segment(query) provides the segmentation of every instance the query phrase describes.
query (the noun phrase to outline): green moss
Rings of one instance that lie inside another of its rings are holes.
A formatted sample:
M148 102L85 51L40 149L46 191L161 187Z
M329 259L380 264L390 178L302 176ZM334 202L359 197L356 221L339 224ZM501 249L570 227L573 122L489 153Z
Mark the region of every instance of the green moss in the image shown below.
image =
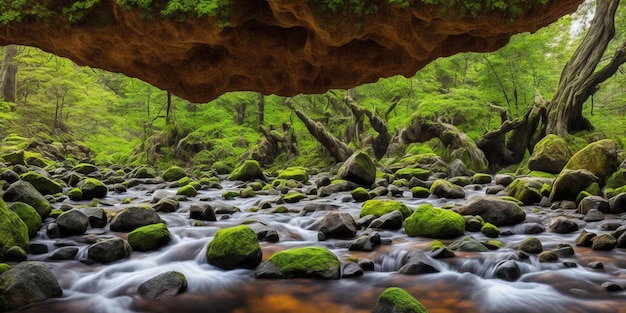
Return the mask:
M275 253L268 259L279 267L281 272L295 272L304 271L309 272L324 271L330 267L339 269L340 263L336 255L327 249L320 247L304 247L300 248L293 248Z
M555 178L556 176L557 175L545 172L539 171L531 171L528 175L528 176L544 178Z
M540 190L540 194L543 196L548 197L550 194L552 190L552 186L548 184L544 183L541 188Z
M238 196L239 196L239 192L235 191L227 191L221 194L224 199L232 199Z
M3 231L0 231L0 262L4 261L4 255L6 251L12 247L16 246L28 252L30 242L29 239L28 227L17 214L9 209L4 201L0 198L0 229Z
M360 213L360 218L371 214L377 217L379 217L387 213L394 211L400 211L405 219L412 214L411 209L409 208L403 203L399 201L387 199L375 199L371 200L368 200L363 203L361 212Z
M291 167L281 171L280 172L277 178L280 179L292 179L305 183L309 181L309 176L306 169L302 167Z
M5 263L0 263L0 274L1 274L11 269L11 266Z
M357 202L363 202L370 199L370 197L369 193L365 188L361 187L358 187L352 191L351 194L352 198Z
M147 251L157 249L171 241L171 236L169 231L165 224L161 223L143 226L135 229L128 234L128 241L133 250L140 251Z
M153 178L157 176L157 175L156 171L152 168L144 166L139 168L138 168L135 174L135 178Z
M592 196L592 194L586 191L580 191L575 200L575 203L579 204L582 200L583 199L587 197Z
M422 204L405 221L405 231L407 235L413 237L417 236L442 239L453 238L463 235L465 231L465 220L461 215L453 211L436 208L429 204Z
M51 211L49 215L49 217L56 219L57 217L63 213L63 211L59 209L55 209L51 210Z
M593 142L572 156L563 169L577 170L575 169L585 169L597 176L602 180L604 179L614 172L615 168L619 165L617 159L615 143L612 140L606 139Z
M78 184L83 194L82 200L89 200L95 198L105 198L108 193L108 189L105 184L97 179L93 178L87 178Z
M247 181L252 180L258 178L263 178L262 170L257 160L246 160L242 165L238 167L232 172L228 178L230 180L234 180Z
M188 177L186 176L179 179L178 180L178 186L180 187L185 186L191 183L191 179Z
M283 197L283 201L287 203L295 203L307 197L303 194L298 192L291 192L291 191L284 196Z
M162 177L164 180L169 182L179 180L185 177L186 177L186 175L185 170L177 166L172 166L163 172Z
M392 182L392 186L393 185L400 188L407 187L409 183L410 182L406 179L402 178L403 179L397 179Z
M16 213L19 217L25 224L27 226L29 238L34 238L38 232L41 227L42 221L41 217L33 207L25 203L21 202L15 202L10 205L10 210Z
M435 240L431 243L430 248L431 249L429 250L434 251L438 249L444 248L447 246L444 243L439 240Z
M420 186L416 186L416 187L411 188L411 191L413 198L428 198L430 195L430 190L426 188Z
M282 206L277 206L273 211L273 213L280 213L280 214L284 213L288 213L289 212L287 208L286 207L281 205Z
M427 309L409 293L403 289L396 287L387 288L379 297L378 301L391 305L394 309L393 312L402 313L428 313Z
M481 173L477 173L473 175L472 179L472 183L477 184L487 184L491 183L492 179L492 176L489 174Z
M76 187L74 188L73 188L67 192L67 195L69 199L75 201L79 201L83 199L83 194L80 188Z
M262 252L255 232L249 226L243 225L232 227L218 230L213 239L208 245L207 250L207 259L208 263L225 269L232 269L236 267L254 268L262 261Z
M62 186L57 182L56 182L51 179L36 172L31 171L21 175L21 179L30 183L41 193L44 195L50 194L54 194L62 192Z
M230 174L233 170L233 168L224 162L222 161L217 161L212 164L211 169L215 171L216 173L221 175Z
M96 166L92 164L86 163L79 163L72 168L72 170L78 173L85 175L95 172L98 170Z
M598 183L595 182L586 187L584 191L585 191L592 195L596 195L596 196L601 194L601 189Z
M495 248L500 249L504 247L504 245L501 241L497 240L486 240L488 241L484 241L484 245L485 244L488 246L497 247ZM493 250L492 248L491 250Z
M621 187L626 185L626 169L619 168L616 172L615 172L608 177L606 181L605 186L607 188L613 188L613 189Z
M421 180L426 180L428 179L430 175L430 171L425 169L419 168L402 168L404 169L400 169L395 172L395 176L398 178L410 180L413 176Z
M193 197L197 195L198 193L196 189L191 185L187 185L178 189L176 194L179 195L183 195L189 197Z
M495 238L496 238L499 236L500 232L497 226L487 222L482 227L480 231L485 235L488 237Z

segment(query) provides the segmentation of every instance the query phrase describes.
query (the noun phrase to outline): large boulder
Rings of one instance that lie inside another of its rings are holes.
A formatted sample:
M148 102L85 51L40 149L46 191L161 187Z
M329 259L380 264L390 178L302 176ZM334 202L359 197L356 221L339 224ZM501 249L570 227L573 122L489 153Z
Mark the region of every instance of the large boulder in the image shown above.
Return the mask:
M37 172L31 171L21 175L21 179L30 183L43 195L61 193L63 189L61 185L57 182L48 177L41 174Z
M164 245L168 244L171 240L170 232L164 223L160 223L143 226L135 229L128 234L128 242L134 251L148 251L157 249Z
M619 163L617 157L617 148L614 142L608 139L604 139L591 143L573 155L564 167L564 170L587 170L597 177L601 181L617 170Z
M528 161L528 168L532 171L538 171L556 174L560 173L563 168L572 156L572 154L567 144L563 138L553 134L549 134L536 144Z
M133 206L125 209L118 213L113 219L110 224L110 228L112 231L125 232L129 232L139 227L162 222L157 212L153 208L147 207Z
M5 252L11 248L17 246L25 251L29 251L29 234L27 225L20 219L19 215L9 209L4 201L0 200L0 262L5 261Z
M40 229L41 229L42 221L41 217L33 207L25 203L21 202L15 202L10 205L9 209L17 214L27 227L29 236L29 238L34 238L37 234Z
M454 238L463 235L465 231L465 219L459 214L450 210L436 208L429 204L423 204L416 209L411 216L406 219L404 225L406 234L412 237L416 236L443 239Z
M32 303L56 297L61 297L63 292L56 278L43 262L23 262L14 266L9 270L0 275L0 311L5 312L14 309L19 308Z
M529 205L534 203L538 203L542 199L541 190L544 184L552 185L553 179L548 178L532 177L519 177L509 184L508 185L506 191L508 195L515 198L525 204Z
M357 151L348 158L339 169L338 176L341 179L347 180L361 185L368 186L372 185L375 181L376 177L376 166L370 157L362 151Z
M461 215L469 215L473 216L477 215L481 216L483 220L496 226L505 226L514 225L523 222L526 217L525 211L517 204L511 201L487 197L472 201L458 209Z
M407 254L406 261L404 265L399 269L398 273L402 274L415 275L434 273L441 272L441 267L433 259L428 256L422 251L416 250L417 251L412 251Z
M298 277L311 278L334 279L340 278L340 263L336 255L327 249L320 247L304 247L285 250L275 253L258 267L255 274L257 278L293 278Z
M302 167L290 167L288 168L283 170L279 172L277 179L282 179L286 180L293 179L299 181L303 183L307 183L309 180L309 176L306 169Z
M231 174L229 175L228 179L231 180L246 181L250 181L256 179L260 179L264 181L265 177L258 161L254 160L246 160L243 164L233 170Z
M569 200L574 201L580 192L584 190L590 185L595 182L595 183L599 182L599 177L587 170L583 169L574 170L564 169L555 180L549 197L550 201L554 201Z
M372 200L368 200L363 203L361 211L359 217L363 217L369 215L373 215L379 217L383 216L383 215L393 211L400 211L405 218L409 217L412 213L410 208L409 208L402 202L396 200L386 199L374 199Z
M171 299L187 289L187 282L186 278L182 273L174 271L170 271L168 272L162 273L140 284L138 288L138 293L142 298L150 300L160 300L162 301Z
M465 193L461 187L450 182L444 179L437 179L432 184L430 189L430 193L440 198L445 198L454 199L465 198Z
M12 184L9 187L5 192L3 196L3 200L10 202L23 202L33 207L44 220L50 213L52 208L50 204L42 194L29 183L25 181L17 181Z
M208 245L207 250L207 260L209 264L228 270L236 268L255 268L262 260L262 252L255 232L249 226L243 225L232 227L218 230L213 239Z
M105 184L98 180L94 178L88 178L79 182L78 186L82 193L82 200L90 200L94 198L103 198L107 197L108 189Z
M80 235L84 233L87 229L89 225L89 220L88 216L84 214L81 210L75 208L70 210L63 213L56 218L56 222L62 235Z
M409 293L403 289L396 287L389 287L380 295L376 304L371 313L428 313L427 309Z
M162 175L161 175L164 180L168 182L175 181L187 176L184 169L181 168L177 166L172 166L170 167L164 171Z
M88 258L96 262L104 263L108 263L123 259L129 257L132 252L130 245L124 240L118 237L104 240L95 243L88 248Z
M340 212L335 211L331 212L328 212L321 221L319 231L324 234L326 238L338 238L342 239L347 238L353 238L356 234L358 227L358 225L351 215L345 212Z

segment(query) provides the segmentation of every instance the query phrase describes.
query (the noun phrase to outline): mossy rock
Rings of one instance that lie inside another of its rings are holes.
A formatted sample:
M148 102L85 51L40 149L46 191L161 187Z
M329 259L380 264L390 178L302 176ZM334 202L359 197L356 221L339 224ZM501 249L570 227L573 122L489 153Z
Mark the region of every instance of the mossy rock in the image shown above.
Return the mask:
M229 165L226 163L222 161L217 161L212 164L211 169L215 171L217 174L221 175L230 174L233 170L233 168Z
M171 166L166 170L164 171L162 175L161 175L164 180L168 182L179 180L187 176L185 170L177 166Z
M272 213L276 213L281 214L287 213L289 212L287 208L285 206L279 205L281 206L277 206L272 212Z
M309 278L338 279L340 276L340 262L336 255L327 249L320 247L303 247L299 248L294 248L274 253L271 257L257 268L256 273L256 278L293 278L298 277Z
M95 165L87 163L81 163L76 165L71 169L74 171L81 174L86 175L90 174L97 171L98 169Z
M5 261L5 252L15 246L19 247L25 251L29 251L29 232L28 227L20 217L18 214L10 210L7 205L3 200L0 200L0 262Z
M414 186L416 187L411 188L411 191L413 198L428 198L430 195L430 190L424 187L418 186Z
M228 270L236 268L255 268L262 260L262 252L255 232L249 226L243 225L232 227L218 230L213 239L208 245L207 250L207 260L209 264Z
M604 139L589 144L572 156L564 167L564 170L568 169L571 170L584 169L589 171L596 176L602 181L616 170L619 164L617 157L617 148L614 142L608 139Z
M552 180L550 179L533 177L522 177L515 179L512 183L508 185L506 190L508 195L518 200L527 205L535 203L540 201L542 197L541 190L544 184L552 185Z
M472 178L472 183L477 184L487 184L491 183L492 179L493 179L492 175L483 173L475 173Z
M33 207L25 203L21 202L15 202L10 205L9 209L17 214L19 217L25 224L27 226L29 238L33 238L36 236L42 225L42 218Z
M480 230L480 232L484 234L486 236L492 238L497 238L500 234L498 227L488 222L484 224Z
M11 269L11 266L6 263L0 263L0 274L1 274Z
M186 185L182 187L181 187L178 189L176 194L179 195L183 195L189 197L193 197L197 195L198 193L196 189L191 185Z
M227 191L221 194L224 199L232 199L238 196L239 196L239 192L235 191Z
M465 197L465 193L461 187L448 181L444 179L437 179L432 183L430 190L431 194L441 198L458 199Z
M263 172L259 163L255 160L246 160L242 165L238 167L232 172L228 178L230 180L246 181L250 181L256 179L265 179Z
M605 188L612 188L614 189L626 186L626 169L620 168L615 172L608 177L605 184Z
M379 297L376 306L373 308L372 313L386 313L390 312L399 313L427 313L428 311L425 307L410 294L402 288L394 287L389 287Z
M396 200L384 199L375 199L371 200L368 200L363 203L362 208L360 214L360 218L371 214L377 217L380 217L384 215L393 211L400 211L405 219L411 215L412 211L402 202Z
M177 181L179 187L185 186L190 184L192 182L190 178L186 176L181 178Z
M90 200L94 198L105 198L108 193L108 189L106 185L102 182L97 179L93 178L86 178L77 185L81 190L83 195L82 200Z
M83 199L83 194L80 188L76 187L71 189L66 194L69 199L75 201L79 201Z
M143 226L135 229L128 234L128 242L134 251L148 251L157 249L167 244L171 241L171 236L169 231L165 224L161 223Z
M156 171L152 168L143 166L143 167L138 168L134 176L136 178L155 178L157 175Z
M253 187L247 187L245 188L240 190L239 193L239 197L242 198L250 198L256 196L256 194Z
M441 239L446 239L458 237L463 235L465 231L465 220L461 215L453 211L434 207L429 204L422 204L405 221L404 227L408 236L415 237L417 236Z
M430 175L430 171L425 169L419 168L404 168L400 169L395 172L395 176L398 178L403 178L409 180L414 177L415 177L421 180L426 180L428 179Z
M363 202L371 199L368 191L364 188L362 187L358 187L352 191L351 194L352 198L357 202Z
M26 165L24 155L24 150L18 150L16 151L11 151L0 155L0 159L5 160L3 161L11 165Z
M290 192L283 196L283 201L287 203L295 203L307 197L303 194L298 192Z
M35 208L43 220L49 215L52 209L51 205L46 198L29 183L25 181L20 180L13 183L9 187L4 193L3 200L11 202L23 202L28 204Z
M536 170L528 173L528 176L534 177L545 178L555 178L556 176L556 175L551 173L540 171L536 171Z
M350 156L339 169L338 174L339 178L353 182L360 185L369 186L375 182L376 176L376 167L369 155L362 151L357 151Z
M292 179L305 183L309 181L309 176L306 169L302 167L290 167L286 169L279 172L278 179L286 179L284 180Z
M431 244L429 249L431 250L429 251L434 251L438 249L444 248L447 246L444 243L439 240L434 240Z
M21 175L21 179L30 183L43 195L62 193L62 186L57 182L39 173L31 171Z
M540 140L533 149L533 152L528 161L528 168L532 171L539 171L548 173L557 174L562 170L565 165L572 156L572 154L565 140L557 135L549 134Z

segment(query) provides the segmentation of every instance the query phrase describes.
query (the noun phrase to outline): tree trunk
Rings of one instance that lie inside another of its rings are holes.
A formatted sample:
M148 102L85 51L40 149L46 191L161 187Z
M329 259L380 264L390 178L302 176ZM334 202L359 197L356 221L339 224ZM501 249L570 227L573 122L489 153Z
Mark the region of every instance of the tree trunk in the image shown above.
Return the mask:
M169 125L170 123L170 114L172 109L171 106L172 102L171 95L172 97L171 92L167 91L167 100L166 117L166 124Z
M2 66L0 70L0 95L3 100L7 102L15 103L16 97L16 77L18 68L17 64L14 59L17 54L17 46L13 45L5 46L3 59Z
M262 93L258 93L259 100L258 105L258 124L259 126L263 126L264 124L264 118L265 102L265 98L263 94Z
M349 158L354 152L344 143L327 131L325 129L322 125L309 118L304 112L293 107L291 103L291 99L287 98L285 101L285 105L295 112L298 117L305 125L311 135L327 149L337 162L342 162Z
M372 147L373 148L375 157L379 160L386 154L391 137L388 131L388 128L385 120L380 117L376 113L359 107L355 99L349 96L344 99L346 104L351 110L362 126L362 117L367 116L374 130L380 134L373 138Z
M587 34L569 61L565 66L562 72L557 91L547 109L547 116L546 133L559 135L564 137L571 133L582 130L592 129L592 125L582 114L582 108L585 101L598 90L598 85L614 74L620 65L626 61L626 54L625 43L621 45L608 65L598 71L595 71L609 43L615 34L614 16L620 0L597 0L596 5L596 11L589 30Z

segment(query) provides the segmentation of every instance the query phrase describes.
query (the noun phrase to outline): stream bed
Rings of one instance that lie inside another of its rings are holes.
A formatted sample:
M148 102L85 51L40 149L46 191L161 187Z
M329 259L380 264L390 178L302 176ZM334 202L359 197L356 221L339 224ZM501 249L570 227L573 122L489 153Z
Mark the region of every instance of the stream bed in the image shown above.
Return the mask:
M341 312L370 312L382 291L391 286L403 287L432 312L626 312L626 291L610 292L600 287L604 281L626 286L626 249L614 249L610 251L595 251L590 248L575 246L574 241L582 229L599 234L610 233L601 226L608 220L623 224L624 216L606 214L606 220L586 223L578 219L580 230L569 234L558 234L547 231L531 235L521 234L520 226L500 227L501 231L510 230L511 235L497 238L505 245L502 249L486 252L455 252L457 257L435 260L441 272L421 275L405 275L397 273L409 251L428 249L433 239L406 236L403 229L395 231L380 230L381 238L392 243L379 246L372 252L347 251L346 240L319 241L315 225L328 211L302 212L304 206L313 202L336 205L357 218L363 204L345 200L351 193L342 192L326 197L311 196L297 203L284 205L290 213L272 214L271 210L247 211L267 201L275 207L280 195L258 195L254 197L225 200L220 196L226 190L239 190L236 182L222 181L223 189L200 190L198 196L180 202L180 209L171 213L159 213L171 232L172 242L156 251L132 253L130 258L108 264L87 265L78 260L86 257L89 237L127 237L126 233L111 232L108 225L102 229L89 229L86 235L52 239L47 237L43 228L30 243L46 244L51 252L60 245L73 244L81 248L75 260L53 261L47 259L50 253L28 256L29 260L46 262L63 288L63 297L32 304L12 312L89 312L106 313L129 312ZM272 280L255 278L253 270L239 269L226 271L206 263L206 248L218 229L256 221L277 231L280 239L277 243L261 242L264 261L274 252L294 247L319 246L328 248L342 260L347 256L374 261L375 271L366 271L363 276L336 280L296 279ZM137 287L143 282L161 273L172 270L184 273L188 282L187 291L167 301L144 300L137 294ZM156 187L174 195L177 189L154 185L138 185L121 194L111 193L99 205L109 211L118 211L130 205L151 203ZM535 254L524 260L518 260L516 244L531 236L539 238L545 250L553 249L560 243L572 244L575 256L561 258L556 262L539 262ZM189 207L195 203L221 204L238 207L241 211L231 214L218 214L216 222L199 222L189 218ZM470 197L485 196L484 190L474 190L474 186L465 186L466 199L452 200L435 198L413 199L407 188L402 197L392 197L415 209L419 204L430 203L439 207L448 204L462 205ZM526 222L537 222L547 227L551 219L564 215L576 215L573 211L552 210L547 207L525 206ZM494 269L502 260L517 260L520 265L521 277L513 282L495 278ZM478 240L487 239L481 232L465 232ZM65 200L64 205L87 206L87 201L76 202ZM602 262L604 269L593 269L587 265L591 262ZM127 197L132 200L130 204L122 204ZM446 245L455 240L445 240Z

